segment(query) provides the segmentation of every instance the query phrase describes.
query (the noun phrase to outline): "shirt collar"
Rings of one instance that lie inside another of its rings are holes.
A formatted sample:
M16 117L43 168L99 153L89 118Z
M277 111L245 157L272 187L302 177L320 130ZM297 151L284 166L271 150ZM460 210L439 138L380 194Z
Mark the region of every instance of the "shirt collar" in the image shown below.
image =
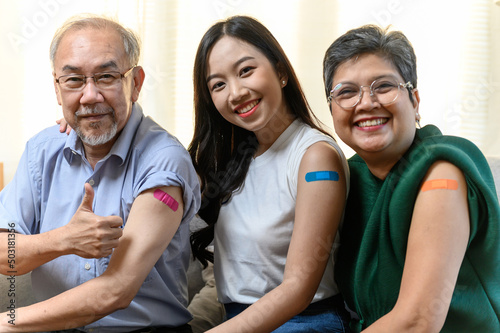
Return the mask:
M143 112L141 107L138 103L134 103L132 109L131 114L125 126L107 156L102 159L104 160L113 155L121 159L120 165L124 162L129 151L132 141L139 126L143 118ZM66 143L63 149L63 153L66 160L71 164L77 155L81 159L84 155L84 151L82 142L73 129L68 136Z

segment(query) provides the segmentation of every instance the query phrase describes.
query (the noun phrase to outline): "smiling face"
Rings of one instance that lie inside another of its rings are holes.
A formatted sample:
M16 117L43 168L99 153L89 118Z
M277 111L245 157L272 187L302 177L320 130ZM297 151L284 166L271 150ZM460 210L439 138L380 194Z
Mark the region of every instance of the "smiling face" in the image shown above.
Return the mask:
M386 105L380 105L375 98L370 97L369 88L364 88L362 98L353 110L346 111L334 102L331 103L332 116L337 135L369 164L375 162L386 161L393 164L404 154L411 144L414 138L416 128L415 123L417 116L419 101L418 91L413 89L414 103L410 101L407 88L401 88L399 95L393 103ZM342 82L350 82L360 86L369 86L375 79L383 77L394 78L401 83L405 83L393 64L381 56L373 54L366 54L350 60L340 65L333 78L332 88Z
M70 126L74 128L86 146L99 146L106 145L110 148L116 139L117 135L123 128L129 119L133 102L137 100L140 88L132 72L118 84L104 89L97 88L93 79L87 79L85 87L78 91L69 91L62 88L58 83L54 82L58 101L62 107L64 117ZM56 53L54 61L54 78L70 74L82 74L91 78L95 73L110 72L117 72L124 73L130 68L121 37L116 31L110 29L98 30L87 28L88 29L69 31L63 36Z
M283 131L283 123L291 124L288 108L285 102L282 89L286 84L287 79L285 75L279 74L263 53L253 46L236 38L225 36L215 43L208 55L207 80L208 88L213 102L218 111L224 119L233 124L255 133L261 145L263 140L274 141ZM279 122L280 126L276 126Z

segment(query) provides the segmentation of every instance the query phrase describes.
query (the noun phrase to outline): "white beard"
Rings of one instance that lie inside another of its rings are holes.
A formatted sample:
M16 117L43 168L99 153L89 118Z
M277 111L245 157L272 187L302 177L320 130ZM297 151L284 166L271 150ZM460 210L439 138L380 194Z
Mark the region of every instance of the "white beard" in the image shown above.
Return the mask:
M106 133L98 135L92 135L88 136L83 133L80 128L77 120L76 123L75 132L82 141L86 144L90 146L97 146L102 145L110 141L116 136L117 132L117 124L114 110L112 110L112 121L113 121L111 129ZM109 112L109 110L100 110L95 107L93 108L85 107L80 111L75 112L75 118L81 115L94 114L100 114ZM100 125L97 123L89 125L93 128L98 129Z

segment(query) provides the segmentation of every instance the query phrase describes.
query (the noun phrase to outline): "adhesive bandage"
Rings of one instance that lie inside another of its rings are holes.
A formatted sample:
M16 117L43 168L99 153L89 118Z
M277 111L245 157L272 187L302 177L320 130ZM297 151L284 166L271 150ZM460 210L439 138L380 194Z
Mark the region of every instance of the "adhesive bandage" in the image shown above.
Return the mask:
M162 202L172 209L174 212L177 211L179 205L177 201L167 193L157 188L154 192L154 197Z
M338 181L339 179L339 175L337 172L333 171L316 171L314 172L310 172L306 174L305 179L307 182L320 181L325 180L334 181Z
M424 182L424 183L421 188L422 193L423 192L436 189L442 189L457 190L458 188L458 183L456 180L448 179L435 179Z

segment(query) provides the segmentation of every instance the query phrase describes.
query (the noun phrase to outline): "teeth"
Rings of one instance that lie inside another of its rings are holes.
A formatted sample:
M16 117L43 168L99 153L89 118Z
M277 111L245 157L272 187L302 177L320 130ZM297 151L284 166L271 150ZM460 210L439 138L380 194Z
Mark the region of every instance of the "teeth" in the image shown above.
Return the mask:
M243 108L235 111L237 112L235 113L241 114L245 113L249 111L258 104L259 101L254 101Z
M373 119L375 120L370 120L364 121L357 123L357 126L360 127L364 127L375 126L383 124L387 122L389 120L385 119Z

